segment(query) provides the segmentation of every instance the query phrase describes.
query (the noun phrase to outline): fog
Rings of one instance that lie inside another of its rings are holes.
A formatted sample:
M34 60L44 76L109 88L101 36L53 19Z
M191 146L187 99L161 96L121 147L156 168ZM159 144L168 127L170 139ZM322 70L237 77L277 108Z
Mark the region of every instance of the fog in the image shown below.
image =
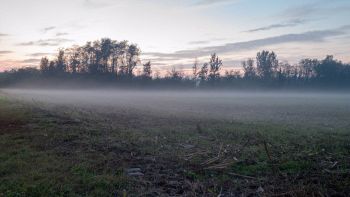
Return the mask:
M131 91L123 90L54 90L20 89L3 89L2 92L16 99L32 102L54 105L63 105L76 108L93 110L100 113L126 113L131 112L135 113L139 112L145 115L164 116L174 116L182 118L204 118L216 120L264 122L311 125L320 125L332 127L340 126L343 127L349 126L350 118L350 93L325 93L315 92L311 93L301 92L254 92L232 91L161 91L151 90L139 91L135 90Z

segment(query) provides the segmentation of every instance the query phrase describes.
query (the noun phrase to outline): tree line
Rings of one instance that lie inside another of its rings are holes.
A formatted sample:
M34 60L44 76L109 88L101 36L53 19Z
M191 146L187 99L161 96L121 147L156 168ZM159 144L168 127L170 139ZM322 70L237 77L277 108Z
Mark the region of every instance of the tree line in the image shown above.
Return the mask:
M137 45L128 43L128 41L123 41L119 42L108 38L104 38L93 42L87 42L85 45L81 46L76 45L70 48L59 50L56 60L50 60L46 57L42 57L40 64L40 70L43 74L82 73L93 74L91 75L100 74L114 74L118 77L127 78L132 78L135 67L141 62L139 57L141 52ZM150 66L150 62L144 65L144 72L147 77L150 77L150 69L148 72L148 67Z
M263 85L268 86L333 86L350 87L350 65L335 59L330 54L321 60L315 59L301 59L298 64L292 65L287 62L279 60L276 53L272 51L265 51L258 52L255 58L249 58L241 63L242 70L227 70L223 73L223 62L215 53L210 56L209 61L201 64L196 59L192 68L192 76L186 75L182 72L173 68L163 78L157 74L152 78L152 66L150 60L143 64L140 59L141 51L137 45L128 43L128 41L122 41L120 42L107 38L102 39L87 43L81 46L76 45L66 49L60 49L55 59L50 61L46 56L41 59L39 70L34 68L20 69L11 71L10 74L15 77L37 75L48 77L52 77L76 76L83 75L87 77L96 76L101 80L102 78L118 79L114 81L136 81L171 82L181 82L181 84L197 84L197 86L220 85L237 86L259 86ZM141 74L135 76L135 68L142 64L142 70Z

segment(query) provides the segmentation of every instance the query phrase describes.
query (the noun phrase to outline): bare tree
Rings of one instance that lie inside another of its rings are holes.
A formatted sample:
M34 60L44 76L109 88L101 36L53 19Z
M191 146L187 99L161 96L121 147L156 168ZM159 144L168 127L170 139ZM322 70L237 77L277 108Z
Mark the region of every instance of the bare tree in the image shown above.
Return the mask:
M175 80L179 80L183 79L183 73L180 71L176 70L175 66L173 66L171 70L171 71L168 72L168 74L170 78L170 79Z
M242 62L242 64L244 71L244 78L248 79L252 79L256 77L256 68L254 66L254 60L250 58L247 60Z
M42 73L48 73L49 71L49 61L47 57L43 57L42 59L41 57L40 65L40 69Z
M79 55L80 57L79 51L80 53L79 48L79 46L74 46L71 48L67 49L67 53L69 54L68 60L68 64L67 68L68 67L67 71L74 73L76 73L78 69L78 67L80 63Z
M212 53L209 63L210 67L210 71L208 72L210 72L209 76L210 80L217 80L220 76L220 71L223 64L222 65L222 60L220 59L219 58L216 54L215 52L213 55Z
M65 54L63 49L60 49L57 57L56 62L55 68L57 72L58 73L62 73L66 72L66 63Z
M151 74L152 75L151 63L149 60L147 63L143 64L143 72L142 77L145 79L150 79L152 78Z
M208 76L208 65L209 65L208 63L204 63L201 68L201 69L199 73L199 78L203 81L207 80Z
M193 79L196 80L198 76L198 59L196 58L194 63L192 67L192 69Z

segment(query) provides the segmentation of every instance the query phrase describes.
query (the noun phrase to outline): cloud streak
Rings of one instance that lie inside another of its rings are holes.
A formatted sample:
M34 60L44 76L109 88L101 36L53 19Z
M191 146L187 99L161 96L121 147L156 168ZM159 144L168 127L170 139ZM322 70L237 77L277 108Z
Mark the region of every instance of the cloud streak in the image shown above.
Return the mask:
M0 51L0 55L3 55L6 54L4 55L9 54L14 52L12 51Z
M57 37L61 36L70 35L68 33L64 32L60 32L56 33L56 35Z
M173 53L143 53L147 55L160 58L176 58L180 59L187 58L202 57L212 53L219 53L223 54L226 53L242 51L256 49L267 46L288 43L296 42L301 43L324 42L328 38L340 35L345 35L350 28L350 26L344 26L339 28L331 30L311 31L298 34L288 34L277 36L254 40L242 42L228 43L224 45L216 46L204 47L192 50L185 50L177 51Z
M54 26L48 26L50 27L46 27L41 30L45 33L46 33L52 30L56 29L56 27Z
M225 3L233 3L238 1L236 0L201 0L197 1L194 5L197 6L202 6L213 5Z
M297 19L295 20L289 21L289 22L274 24L253 29L248 30L245 32L251 33L255 32L264 31L280 28L290 27L294 27L298 25L300 25L306 23L306 21L304 20Z
M188 44L193 45L209 44L211 41L201 40L203 41L194 41L188 42Z
M21 46L58 46L63 43L70 42L74 41L73 40L61 38L52 38L54 39L49 39L33 41L19 43L18 45Z
M53 54L51 53L31 53L33 54L28 54L28 56L37 57L49 56Z
M21 61L21 63L27 63L34 64L39 63L41 59L33 58L29 58L31 59L26 59Z

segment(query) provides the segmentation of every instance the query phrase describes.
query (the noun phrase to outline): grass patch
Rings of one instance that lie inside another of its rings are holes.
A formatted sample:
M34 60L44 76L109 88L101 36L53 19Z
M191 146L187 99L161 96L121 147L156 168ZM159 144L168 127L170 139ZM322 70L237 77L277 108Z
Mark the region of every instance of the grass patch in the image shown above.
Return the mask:
M309 161L288 161L279 165L279 170L283 171L281 172L286 172L292 174L300 172L304 172L310 170L311 166L312 168L312 163Z
M267 171L268 172L271 171L270 166L265 162L258 162L260 163L252 164L239 163L235 165L233 165L232 170L237 173L244 175L252 176L256 176L265 175Z

